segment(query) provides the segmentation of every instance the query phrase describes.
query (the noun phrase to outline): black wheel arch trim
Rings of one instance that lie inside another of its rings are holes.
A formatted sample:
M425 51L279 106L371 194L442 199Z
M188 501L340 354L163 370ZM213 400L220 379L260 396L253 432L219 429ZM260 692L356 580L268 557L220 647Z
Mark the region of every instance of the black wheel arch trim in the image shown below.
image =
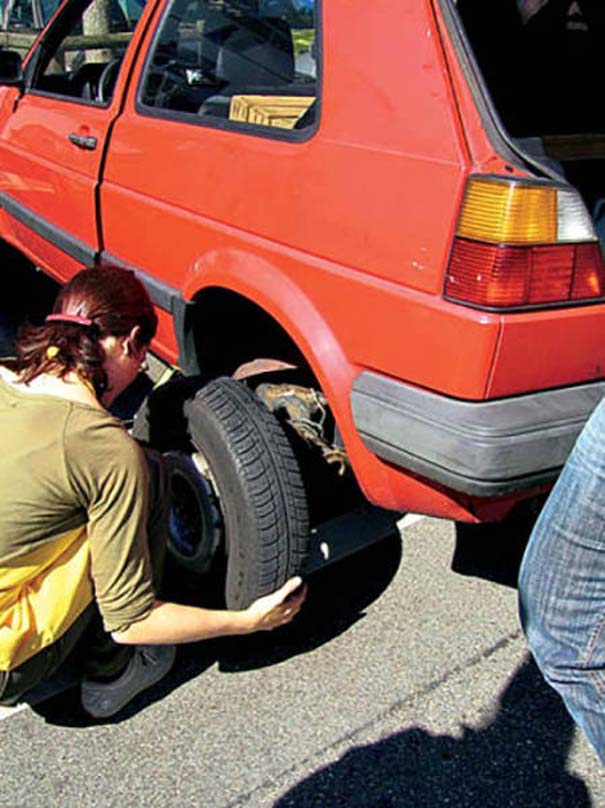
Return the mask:
M0 207L7 211L13 217L50 243L83 265L90 265L95 263L99 252L90 245L76 238L47 220L10 196L5 192L0 192Z
M117 266L133 271L146 288L153 303L171 315L173 319L179 354L179 366L186 375L198 375L201 371L195 347L193 331L189 324L190 314L194 308L194 304L185 300L179 289L152 276L138 267L133 265L106 251L101 251L99 258L99 263Z
M154 304L172 315L179 352L179 365L186 374L195 375L200 372L192 331L188 324L188 314L193 305L184 300L179 289L157 279L140 269L105 251L100 251L63 230L18 201L5 192L0 191L0 207L39 236L84 266L111 264L132 270L145 286Z

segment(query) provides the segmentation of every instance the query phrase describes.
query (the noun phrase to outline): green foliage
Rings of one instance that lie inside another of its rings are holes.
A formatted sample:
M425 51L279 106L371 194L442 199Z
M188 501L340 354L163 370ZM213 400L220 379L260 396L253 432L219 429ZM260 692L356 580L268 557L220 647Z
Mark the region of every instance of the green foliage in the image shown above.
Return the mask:
M315 37L315 28L309 28L307 29L297 29L292 31L295 55L310 49Z

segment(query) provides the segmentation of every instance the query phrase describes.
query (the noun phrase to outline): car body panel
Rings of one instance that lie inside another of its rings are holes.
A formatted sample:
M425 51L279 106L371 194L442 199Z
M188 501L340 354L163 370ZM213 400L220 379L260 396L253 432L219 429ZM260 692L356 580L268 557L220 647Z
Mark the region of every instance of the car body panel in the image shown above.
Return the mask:
M83 256L132 268L144 280L159 310L160 324L155 348L167 361L176 362L184 340L184 313L210 290L227 290L256 305L279 325L304 357L327 398L358 481L368 499L383 506L471 520L500 514L531 487L546 485L555 472L538 479L527 466L502 470L494 452L485 465L505 477L456 487L456 474L431 476L431 462L440 456L431 441L448 441L438 417L431 425L424 464L405 464L407 420L399 413L390 424L396 451L384 451L389 438L382 429L380 396L360 409L370 423L360 426L359 379L377 378L419 401L436 401L452 414L453 429L470 429L466 413L500 413L503 420L516 417L518 396L530 396L533 429L545 391L578 387L603 380L603 303L520 312L488 311L444 300L443 287L466 184L470 175L532 176L532 169L506 140L487 102L449 1L368 2L352 15L348 1L332 0L321 4L318 124L300 133L203 117L202 109L184 112L144 104L142 79L167 0L153 0L146 8L123 60L111 103L105 106L26 91L21 98L13 88L0 88L0 233L53 275L66 279ZM88 152L75 148L67 137L72 134L96 137L97 148ZM570 402L572 424L565 440L577 426L575 394L558 400ZM189 20L189 49L204 28ZM474 443L462 441L468 467ZM545 429L544 451L553 443L552 430ZM42 38L60 22L61 11Z

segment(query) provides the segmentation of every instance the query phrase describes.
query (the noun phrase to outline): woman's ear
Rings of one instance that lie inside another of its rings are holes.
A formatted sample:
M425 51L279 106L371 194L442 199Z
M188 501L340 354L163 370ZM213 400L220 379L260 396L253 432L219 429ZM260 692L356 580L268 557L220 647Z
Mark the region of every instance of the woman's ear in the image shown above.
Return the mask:
M140 337L141 329L139 325L135 325L131 330L124 340L124 349L129 356L135 356L141 351Z

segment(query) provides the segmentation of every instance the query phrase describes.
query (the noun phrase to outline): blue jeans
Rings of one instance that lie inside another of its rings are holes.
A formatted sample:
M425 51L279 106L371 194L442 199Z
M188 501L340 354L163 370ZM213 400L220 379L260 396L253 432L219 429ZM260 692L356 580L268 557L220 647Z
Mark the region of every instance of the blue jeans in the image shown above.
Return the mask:
M605 763L605 399L596 408L579 437L535 525L522 562L519 583L520 617L530 648L545 678L561 695L570 713Z

